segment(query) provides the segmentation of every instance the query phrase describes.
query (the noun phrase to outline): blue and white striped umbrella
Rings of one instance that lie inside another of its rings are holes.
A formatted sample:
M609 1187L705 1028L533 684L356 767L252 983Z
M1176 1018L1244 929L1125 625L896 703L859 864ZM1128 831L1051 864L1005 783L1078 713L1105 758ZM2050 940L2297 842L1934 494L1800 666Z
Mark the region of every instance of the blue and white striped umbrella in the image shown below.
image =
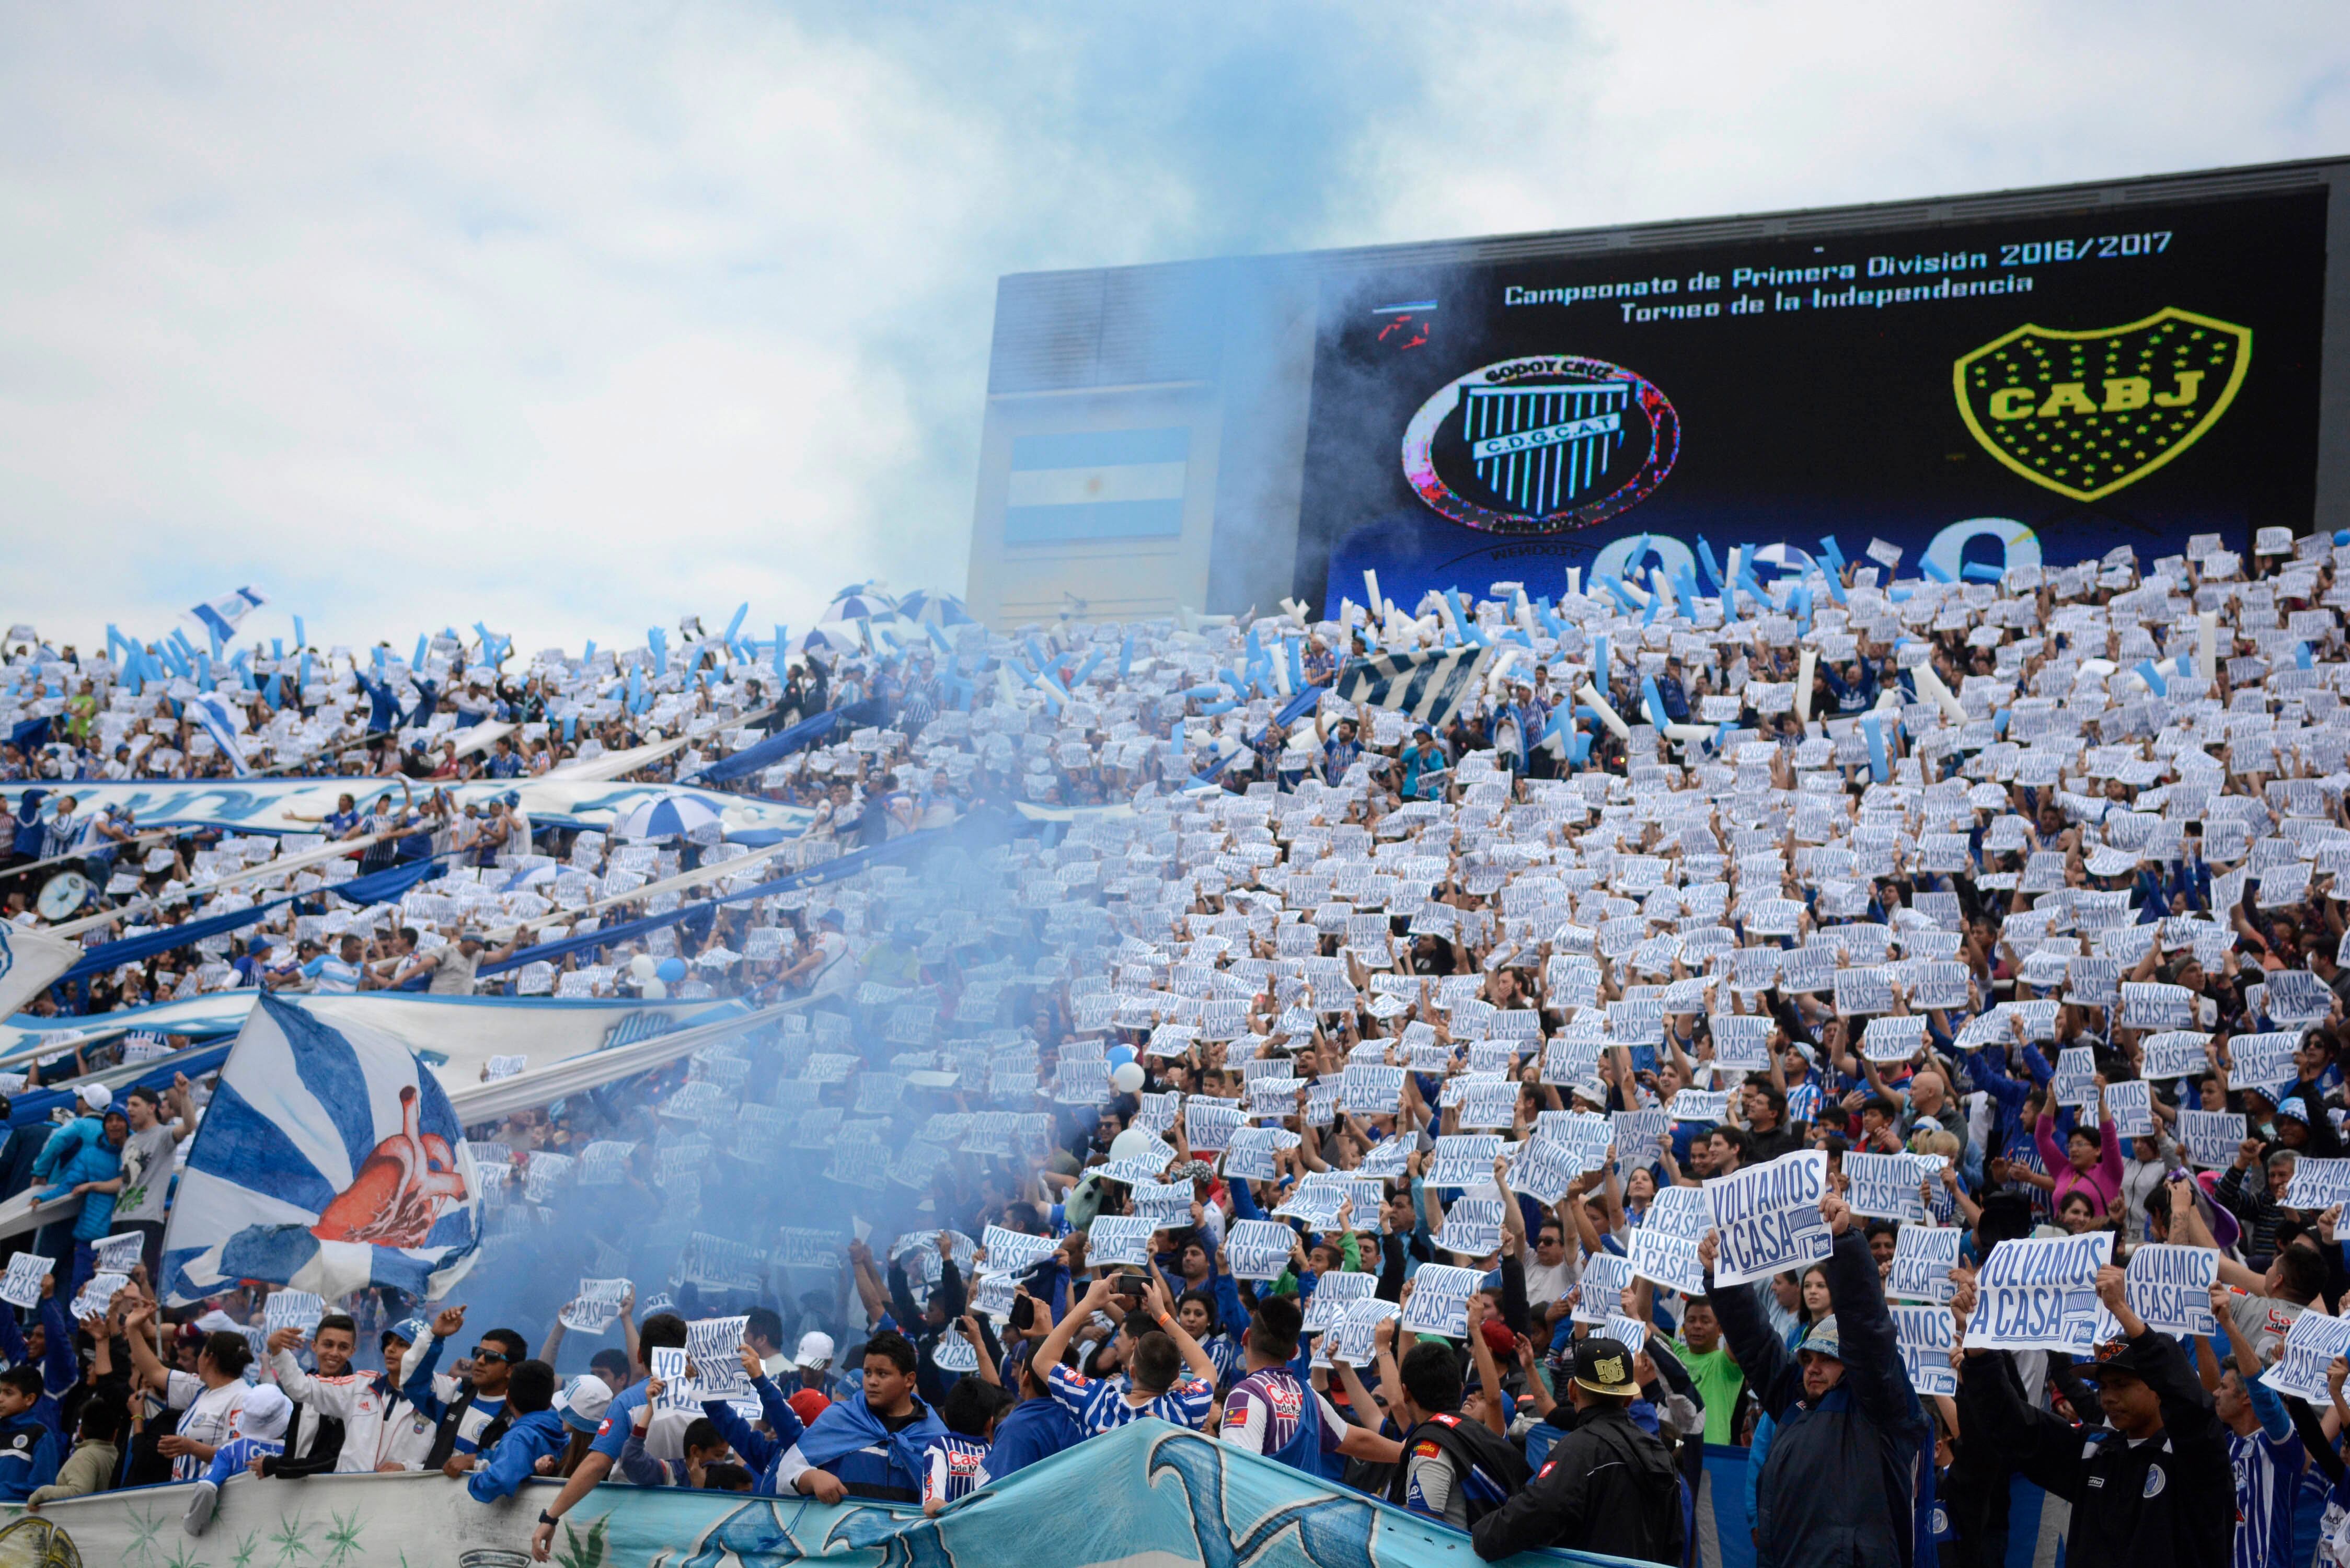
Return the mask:
M943 628L974 623L962 600L951 594L917 590L899 601L896 611L902 619L918 624L930 624Z
M615 836L635 840L652 840L692 835L697 829L720 822L718 813L691 795L677 794L658 797L635 806L615 824Z
M864 644L855 632L836 624L829 628L820 626L810 629L798 639L795 648L800 653L852 654L865 652Z
M850 586L836 594L821 618L823 622L831 623L886 618L898 612L898 602L875 583Z

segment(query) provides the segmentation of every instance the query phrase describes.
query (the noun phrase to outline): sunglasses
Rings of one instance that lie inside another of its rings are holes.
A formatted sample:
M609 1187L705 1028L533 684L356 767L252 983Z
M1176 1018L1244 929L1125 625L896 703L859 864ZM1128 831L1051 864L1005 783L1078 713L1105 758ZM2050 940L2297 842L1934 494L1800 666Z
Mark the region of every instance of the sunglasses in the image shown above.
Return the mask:
M484 1361L492 1361L504 1362L509 1359L506 1354L502 1351L493 1349L485 1345L477 1345L472 1353L471 1359L477 1362Z

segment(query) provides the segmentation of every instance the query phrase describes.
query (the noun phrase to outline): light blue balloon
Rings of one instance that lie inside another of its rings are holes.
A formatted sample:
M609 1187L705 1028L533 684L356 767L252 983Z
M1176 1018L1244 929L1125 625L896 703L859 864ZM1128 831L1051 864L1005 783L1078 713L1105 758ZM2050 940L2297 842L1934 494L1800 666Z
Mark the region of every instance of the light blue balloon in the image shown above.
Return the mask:
M687 967L683 960L675 956L661 961L656 970L657 977L666 983L675 983L685 978Z

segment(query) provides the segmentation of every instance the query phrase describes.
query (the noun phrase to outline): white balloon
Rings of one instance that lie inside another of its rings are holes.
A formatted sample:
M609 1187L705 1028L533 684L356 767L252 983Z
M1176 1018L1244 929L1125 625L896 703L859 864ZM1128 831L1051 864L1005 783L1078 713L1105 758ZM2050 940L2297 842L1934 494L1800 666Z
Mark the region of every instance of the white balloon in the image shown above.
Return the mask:
M1148 1151L1151 1136L1146 1128L1129 1127L1117 1136L1113 1140L1108 1152L1112 1160L1141 1157Z
M658 965L656 960L650 953L639 953L630 960L629 971L633 979L641 983L654 979Z
M656 977L641 982L640 994L643 1000L661 1000L666 998L667 993L666 983Z
M1112 1072L1111 1080L1114 1088L1123 1095L1140 1092L1146 1080L1145 1070L1139 1062L1129 1062L1121 1064Z

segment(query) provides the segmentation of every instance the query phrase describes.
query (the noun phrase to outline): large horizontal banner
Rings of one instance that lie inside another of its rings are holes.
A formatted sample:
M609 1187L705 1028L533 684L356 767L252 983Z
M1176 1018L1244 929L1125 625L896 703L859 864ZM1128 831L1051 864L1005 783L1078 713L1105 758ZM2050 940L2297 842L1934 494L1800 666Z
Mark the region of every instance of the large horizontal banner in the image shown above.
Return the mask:
M947 1568L1025 1562L1070 1568L1113 1564L1309 1564L1315 1568L1447 1568L1471 1558L1466 1536L1275 1462L1152 1419L1066 1449L927 1519L916 1508L853 1501L836 1504L676 1488L600 1487L567 1513L556 1532L555 1561L597 1568L655 1568L655 1564L771 1564L818 1559L847 1568L914 1563ZM185 1564L221 1568L296 1542L315 1563L511 1565L525 1563L535 1520L560 1487L552 1480L527 1484L517 1497L487 1505L471 1501L463 1484L430 1474L328 1475L300 1480L232 1478L206 1535L191 1541L180 1524L189 1489L183 1484L64 1500L0 1527L0 1562ZM1507 1562L1612 1563L1616 1559L1571 1552L1517 1555Z
M247 833L315 833L345 793L351 794L362 811L388 794L395 805L402 796L399 781L374 777L312 779L260 779L176 782L164 780L0 784L0 796L14 805L27 788L72 795L85 814L109 805L131 812L140 826L205 826ZM436 788L447 789L457 805L483 806L509 792L519 794L520 809L535 824L608 830L619 817L646 800L688 796L717 813L730 837L762 833L795 838L815 820L813 811L753 797L666 784L546 779L533 781L410 781L408 787L420 803Z

